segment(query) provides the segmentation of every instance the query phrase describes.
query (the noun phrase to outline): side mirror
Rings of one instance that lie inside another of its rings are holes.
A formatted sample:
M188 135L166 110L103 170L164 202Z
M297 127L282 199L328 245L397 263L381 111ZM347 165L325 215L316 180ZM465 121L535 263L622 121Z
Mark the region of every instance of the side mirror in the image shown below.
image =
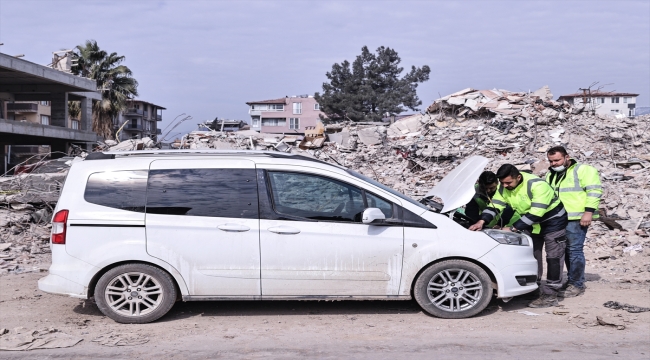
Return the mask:
M365 224L371 224L376 221L379 220L385 220L386 218L382 211L380 209L376 208L368 208L364 210L362 217L362 222Z

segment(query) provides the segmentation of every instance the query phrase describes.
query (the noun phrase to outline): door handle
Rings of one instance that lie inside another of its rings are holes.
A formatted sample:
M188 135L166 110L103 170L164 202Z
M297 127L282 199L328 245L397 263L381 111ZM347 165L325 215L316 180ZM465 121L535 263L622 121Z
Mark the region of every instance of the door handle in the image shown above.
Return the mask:
M279 234L296 234L300 233L300 230L296 228L285 226L274 226L276 227L271 227L267 229L268 231Z
M217 226L217 228L223 231L230 232L243 232L248 231L251 229L248 227L243 225L237 224L231 224L228 223Z

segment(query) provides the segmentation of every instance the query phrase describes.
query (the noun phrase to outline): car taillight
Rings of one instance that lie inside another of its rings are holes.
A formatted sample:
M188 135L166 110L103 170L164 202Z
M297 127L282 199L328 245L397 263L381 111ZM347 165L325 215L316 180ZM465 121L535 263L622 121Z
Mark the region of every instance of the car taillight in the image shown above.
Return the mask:
M67 210L59 210L54 216L52 222L52 233L51 238L52 244L65 244L66 239L66 235L67 219L69 211Z

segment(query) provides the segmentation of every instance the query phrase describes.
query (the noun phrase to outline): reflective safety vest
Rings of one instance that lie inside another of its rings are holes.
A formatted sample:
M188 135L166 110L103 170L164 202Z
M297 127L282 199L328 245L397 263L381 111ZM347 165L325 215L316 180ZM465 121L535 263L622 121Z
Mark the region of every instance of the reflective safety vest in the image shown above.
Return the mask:
M482 194L479 192L478 185L475 185L475 189L476 193L472 199L478 204L480 214L482 214L484 210L489 207L493 207L492 202L486 194ZM496 216L485 226L488 228L492 228L499 223L501 216L501 212L498 212ZM519 214L515 212L509 220L508 224L504 224L505 227L510 227L520 218Z
M584 164L579 164L572 159L572 165L562 173L556 173L551 170L546 175L546 180L550 185L563 203L568 215L568 220L580 220L586 209L592 211L594 220L599 217L598 210L599 205L602 194L602 187L598 171L592 166Z
M498 213L495 213L492 208L484 210L481 219L488 223L499 213L505 209L506 205L510 205L514 209L516 213L521 214L521 218L512 225L519 230L524 230L532 228L532 234L539 234L541 230L540 222L549 220L557 216L564 216L564 211L558 213L554 215L544 216L548 213L556 208L561 202L548 183L532 174L521 172L522 181L515 189L511 190L505 189L503 185L500 185L492 201Z

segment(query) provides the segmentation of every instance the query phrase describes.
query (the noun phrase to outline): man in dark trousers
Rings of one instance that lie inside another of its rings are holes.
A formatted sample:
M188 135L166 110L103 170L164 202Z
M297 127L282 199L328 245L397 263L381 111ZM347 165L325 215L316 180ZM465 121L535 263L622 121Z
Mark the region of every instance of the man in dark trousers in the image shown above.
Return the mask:
M575 160L570 158L565 148L560 145L547 150L547 157L550 164L549 171L546 175L546 180L551 186L562 202L568 214L568 224L566 230L568 240L566 249L565 262L567 266L568 279L566 289L560 292L558 296L567 297L581 296L585 291L585 271L586 261L583 249L588 227L592 221L598 218L598 208L602 194L602 187L598 171L592 166L579 163Z
M530 303L529 307L538 308L558 306L557 296L562 286L562 275L565 252L566 238L567 214L561 202L547 182L531 174L520 172L514 165L506 164L498 169L496 175L501 184L494 198L495 209L484 210L480 220L468 229L473 230L481 230L485 223L489 223L496 215L504 210L505 206L496 202L510 205L521 217L511 228L503 230L516 232L529 231L533 241L534 255L538 263L538 284L541 279L543 273L542 250L545 246L547 267L547 279L538 298Z

